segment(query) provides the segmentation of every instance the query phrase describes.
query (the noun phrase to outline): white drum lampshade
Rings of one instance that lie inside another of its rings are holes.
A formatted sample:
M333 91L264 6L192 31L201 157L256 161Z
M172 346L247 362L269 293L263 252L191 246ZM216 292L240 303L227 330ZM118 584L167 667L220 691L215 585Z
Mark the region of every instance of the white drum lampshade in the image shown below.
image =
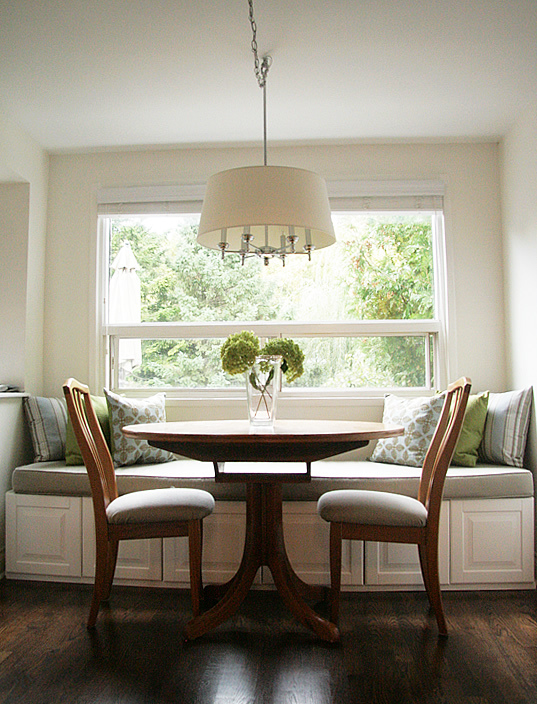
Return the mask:
M237 168L217 173L209 178L202 210L197 241L208 248L238 252L245 251L244 234L252 235L251 246L261 254L277 255L281 250L289 247L289 236L297 238L293 246L298 252L327 247L335 242L335 237L325 181L319 175L307 170L288 167L263 165Z

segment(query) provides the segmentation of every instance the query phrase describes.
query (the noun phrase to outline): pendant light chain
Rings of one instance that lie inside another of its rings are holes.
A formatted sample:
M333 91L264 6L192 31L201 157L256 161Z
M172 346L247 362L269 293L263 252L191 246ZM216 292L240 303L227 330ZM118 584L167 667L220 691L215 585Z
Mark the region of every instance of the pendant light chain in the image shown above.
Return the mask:
M249 8L249 16L252 32L251 48L254 55L254 70L259 86L263 91L263 162L265 167L267 164L267 114L266 89L267 75L273 59L269 56L265 56L260 60L258 52L257 38L257 25L254 17L253 4L253 0L248 0Z
M248 0L249 8L249 16L252 32L251 48L254 55L254 71L260 88L265 88L267 76L272 60L270 56L266 56L259 60L258 47L256 39L257 33L257 25L254 18L253 0Z

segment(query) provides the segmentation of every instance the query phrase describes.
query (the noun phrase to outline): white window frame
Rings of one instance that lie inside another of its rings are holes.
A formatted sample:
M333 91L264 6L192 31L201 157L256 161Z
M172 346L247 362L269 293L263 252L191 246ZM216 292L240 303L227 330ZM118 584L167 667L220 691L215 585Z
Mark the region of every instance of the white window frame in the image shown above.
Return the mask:
M97 192L99 223L96 252L97 260L97 327L99 340L95 369L97 386L118 387L117 365L113 361L118 358L119 339L226 338L229 334L246 329L254 331L261 339L280 336L285 337L364 337L394 335L414 335L423 337L426 345L426 363L429 367L429 346L434 339L433 369L426 368L426 378L435 380L434 388L444 388L447 383L448 367L446 336L448 313L446 263L446 248L443 211L444 184L440 181L347 181L327 183L331 206L334 211L417 211L433 212L434 282L436 320L413 320L349 321L324 323L239 321L235 322L188 323L144 323L137 325L109 325L106 320L106 299L108 283L108 233L104 224L109 216L187 213L200 212L205 186L144 187L104 189ZM336 389L283 387L281 395L298 398L345 398L382 397L387 391L415 395L434 391L432 382L423 387L409 389L369 388ZM168 398L204 398L211 397L234 398L243 392L239 389L165 388ZM129 394L145 395L159 390L158 388L129 389Z

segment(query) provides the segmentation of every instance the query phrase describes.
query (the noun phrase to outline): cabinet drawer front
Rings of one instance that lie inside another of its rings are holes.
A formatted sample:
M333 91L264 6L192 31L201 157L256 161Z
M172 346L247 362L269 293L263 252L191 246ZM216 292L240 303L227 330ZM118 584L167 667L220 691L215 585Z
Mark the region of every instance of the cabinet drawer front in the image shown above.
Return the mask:
M218 501L212 514L206 517L203 522L203 559L202 566L204 583L224 583L234 576L242 558L245 533L245 504L241 502ZM164 548L164 567L163 578L165 582L173 582L189 585L189 573L188 542L187 538L167 538L163 540ZM261 580L261 569L255 579L257 585Z
M160 538L149 539L126 540L120 541L117 562L114 579L162 581L162 542ZM95 574L95 532L92 500L86 496L83 501L83 576L93 579Z
M71 577L81 577L81 499L77 497L63 497L14 494L10 491L6 496L6 519L7 531L6 554L6 573L14 573Z
M419 561L417 545L407 544L367 542L365 548L365 583L371 585L416 586L424 588ZM450 566L450 517L449 502L443 502L440 517L439 554L439 566L440 582L445 585L449 583Z
M452 551L451 580L452 584L471 584L532 582L534 577L533 556L533 498L511 499L460 501L451 501Z

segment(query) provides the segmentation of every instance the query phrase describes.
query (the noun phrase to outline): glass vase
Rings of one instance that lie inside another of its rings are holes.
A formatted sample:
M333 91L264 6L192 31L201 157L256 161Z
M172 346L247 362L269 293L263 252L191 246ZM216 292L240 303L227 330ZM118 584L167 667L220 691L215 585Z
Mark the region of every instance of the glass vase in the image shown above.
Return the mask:
M246 381L247 397L249 420L252 425L261 426L273 426L276 417L277 401L281 380L281 356L258 356L253 366L245 373Z

